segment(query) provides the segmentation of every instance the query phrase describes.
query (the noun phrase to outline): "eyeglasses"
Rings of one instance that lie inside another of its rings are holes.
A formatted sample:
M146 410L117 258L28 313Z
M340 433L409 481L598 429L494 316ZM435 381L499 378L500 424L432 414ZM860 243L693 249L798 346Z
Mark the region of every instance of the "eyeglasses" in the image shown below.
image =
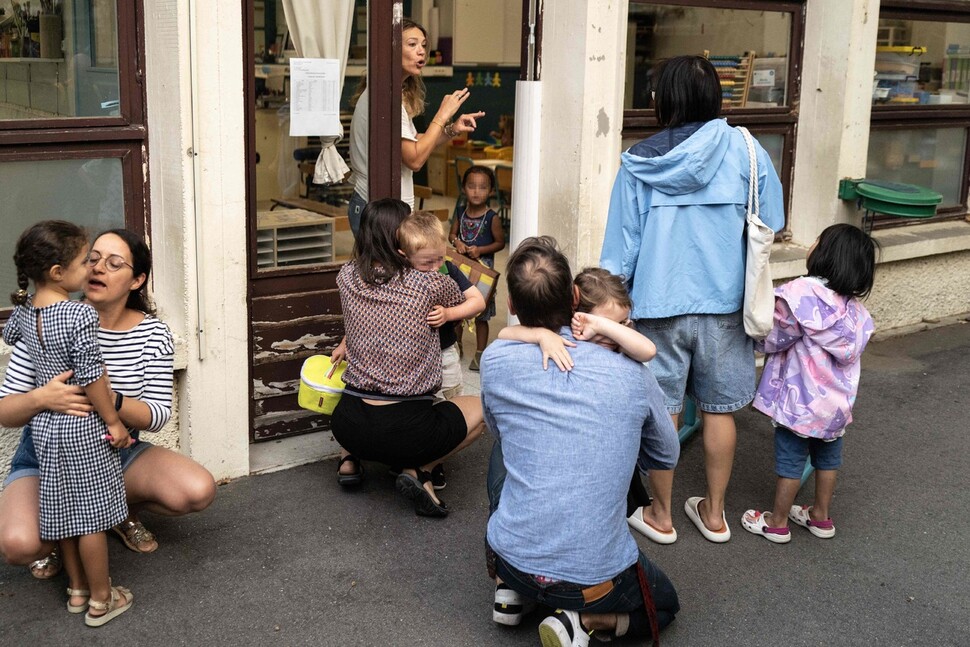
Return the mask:
M89 267L93 268L97 266L100 261L104 259L106 269L111 272L117 272L127 265L134 273L134 267L121 256L116 254L113 254L106 257L97 252L90 252L85 260L85 264Z

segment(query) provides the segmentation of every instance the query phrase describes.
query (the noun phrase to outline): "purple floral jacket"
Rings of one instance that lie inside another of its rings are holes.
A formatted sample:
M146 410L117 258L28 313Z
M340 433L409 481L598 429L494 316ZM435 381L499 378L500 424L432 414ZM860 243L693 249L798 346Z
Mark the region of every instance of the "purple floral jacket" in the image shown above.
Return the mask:
M828 440L840 437L852 419L851 411L858 389L861 355L874 331L874 323L869 313L857 298L842 296L828 288L823 280L813 277L800 277L775 289L776 303L773 328L765 340L756 344L756 348L768 355L753 406L780 424L804 436Z

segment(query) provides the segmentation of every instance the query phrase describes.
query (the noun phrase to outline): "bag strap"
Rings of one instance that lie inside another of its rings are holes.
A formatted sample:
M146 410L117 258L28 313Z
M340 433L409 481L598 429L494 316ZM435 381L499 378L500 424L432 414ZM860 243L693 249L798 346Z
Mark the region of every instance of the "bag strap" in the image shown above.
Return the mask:
M649 582L639 557L636 565L637 573L644 604L652 634L652 647L660 647L659 630L659 626L656 607L651 591Z
M757 157L753 138L747 128L738 125L737 129L743 137L747 147L749 166L749 179L747 209L748 214L747 218L749 222L752 216L760 218L760 206L757 185L758 172Z

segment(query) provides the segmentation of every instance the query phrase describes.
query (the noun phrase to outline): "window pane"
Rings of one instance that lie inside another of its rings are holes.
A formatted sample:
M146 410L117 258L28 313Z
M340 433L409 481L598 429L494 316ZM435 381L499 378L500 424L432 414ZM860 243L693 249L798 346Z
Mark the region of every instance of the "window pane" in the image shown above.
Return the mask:
M67 220L88 228L91 236L105 229L125 226L122 168L121 159L101 158L93 159L0 162L0 218L5 234L0 239L0 295L16 290L16 271L11 260L19 234L35 222L46 219L58 219Z
M927 104L967 104L970 87L970 23L954 23L880 19L879 23L872 103L908 106Z
M628 110L653 108L650 97L652 69L661 60L684 54L702 55L706 50L721 74L725 109L787 106L787 76L792 14L785 12L728 9L635 3L630 2L628 21L625 106ZM753 59L744 55L753 54Z
M960 192L963 173L964 149L967 129L961 128L926 129L892 130L872 129L870 137L866 178L920 185L941 193L943 197L940 208L960 206Z
M40 119L120 115L117 12L115 0L89 0L62 3L60 13L41 16L35 14L23 23L9 19L0 33L0 120Z

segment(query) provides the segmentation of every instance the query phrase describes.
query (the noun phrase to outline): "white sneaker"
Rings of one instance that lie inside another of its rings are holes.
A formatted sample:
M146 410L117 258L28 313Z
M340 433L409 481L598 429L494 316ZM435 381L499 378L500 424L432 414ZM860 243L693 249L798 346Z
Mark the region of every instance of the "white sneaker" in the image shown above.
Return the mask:
M499 624L510 626L517 626L525 615L535 609L536 602L523 596L503 583L496 585L493 612L493 621Z
M543 647L589 647L590 635L581 626L579 612L564 610L556 610L554 614L544 619L539 626L539 636Z

